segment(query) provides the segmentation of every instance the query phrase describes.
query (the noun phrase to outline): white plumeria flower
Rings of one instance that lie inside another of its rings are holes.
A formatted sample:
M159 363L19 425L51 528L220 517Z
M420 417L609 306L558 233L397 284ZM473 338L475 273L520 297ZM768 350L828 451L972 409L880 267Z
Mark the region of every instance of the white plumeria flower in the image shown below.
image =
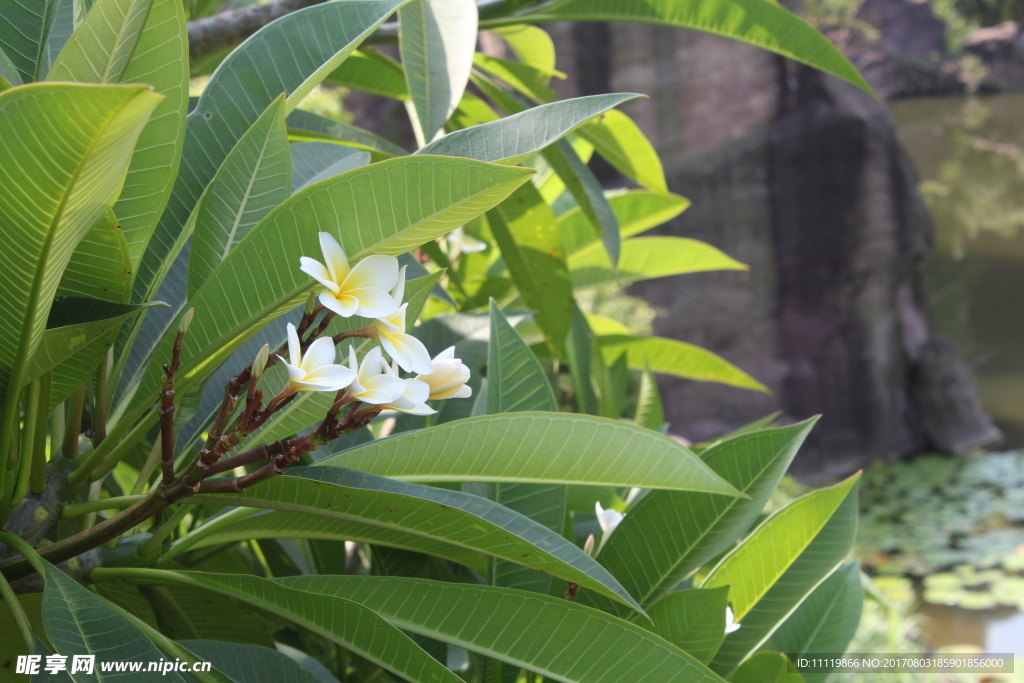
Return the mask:
M431 362L432 367L430 373L418 375L416 379L425 383L430 387L430 399L469 398L472 394L472 389L466 383L470 377L470 370L459 359L454 357L454 345L439 353Z
M730 607L727 606L726 611L726 620L725 633L728 634L733 633L741 627L741 624L734 622L734 614Z
M381 372L383 359L380 347L373 347L364 358L362 364L358 362L354 348L350 345L349 352L349 369L354 373L355 377L349 389L352 398L367 404L387 404L398 400L405 393L405 382L400 378Z
M611 534L623 519L623 514L614 509L603 509L600 502L595 502L595 510L598 522L603 532L597 549L599 553L603 546Z
M431 359L426 348L418 338L405 333L407 304L403 304L405 273L404 265L398 274L398 281L391 294L397 310L393 314L377 318L372 324L377 336L388 355L397 362L400 367L409 372L428 373L432 371Z
M614 509L603 509L600 502L595 502L595 511L604 536L609 535L618 525L624 518L623 514Z
M351 268L344 250L331 234L322 231L319 236L326 266L315 259L304 256L300 258L300 269L327 288L319 296L320 303L333 312L343 317L355 315L372 318L393 315L398 307L388 292L395 286L398 276L398 261L394 256L376 255L368 256Z
M332 338L327 337L316 339L302 355L300 342L295 326L289 322L287 329L289 360L280 357L287 370L288 378L287 388L293 391L339 391L349 386L356 376L355 372L343 365L335 365L336 351Z
M460 253L473 253L482 251L486 249L488 245L484 242L473 237L465 233L462 227L458 227L448 234L447 239Z
M417 379L404 379L400 381L405 382L405 389L401 396L384 407L414 415L422 416L434 414L435 410L426 405L430 391L429 385ZM396 365L389 366L382 362L385 374L398 378L398 373Z

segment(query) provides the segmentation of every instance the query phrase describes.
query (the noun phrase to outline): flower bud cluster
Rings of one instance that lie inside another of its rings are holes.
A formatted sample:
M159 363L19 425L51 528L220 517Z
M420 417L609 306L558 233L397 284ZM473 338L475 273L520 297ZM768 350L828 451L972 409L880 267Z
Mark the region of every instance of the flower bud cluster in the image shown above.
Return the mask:
M303 353L295 325L288 324L288 359L282 358L288 372L288 391L347 391L350 399L416 415L427 415L436 412L425 403L430 399L466 398L472 394L469 385L470 371L454 354L454 347L448 348L432 359L420 340L406 332L406 312L408 304L404 302L405 267L399 268L398 260L392 256L377 255L366 257L352 268L342 247L331 234L320 232L320 243L325 264L307 256L300 259L300 268L324 287L317 297L321 305L332 313L342 317L357 315L374 319L365 336L375 338L381 343L368 351L360 362L352 345L348 350L348 365L336 364L336 351L333 339L326 337L316 339ZM403 379L399 375L399 368L417 376ZM390 365L384 357L383 351L392 359Z

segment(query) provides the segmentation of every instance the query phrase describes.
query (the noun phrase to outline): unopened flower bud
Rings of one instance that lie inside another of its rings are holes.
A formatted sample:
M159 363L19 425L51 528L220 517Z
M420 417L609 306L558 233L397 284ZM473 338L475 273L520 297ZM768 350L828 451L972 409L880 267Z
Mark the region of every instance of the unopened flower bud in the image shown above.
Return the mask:
M252 366L251 378L255 382L260 378L266 366L269 356L269 345L265 344L263 346L257 354Z
M584 552L588 555L593 556L595 542L595 538L594 534L590 534L587 538L584 545Z
M312 314L317 304L317 294L313 292L310 292L306 299L304 307L304 314L308 316Z
M195 312L195 308L190 308L184 314L179 324L178 333L182 335L186 334L193 319Z

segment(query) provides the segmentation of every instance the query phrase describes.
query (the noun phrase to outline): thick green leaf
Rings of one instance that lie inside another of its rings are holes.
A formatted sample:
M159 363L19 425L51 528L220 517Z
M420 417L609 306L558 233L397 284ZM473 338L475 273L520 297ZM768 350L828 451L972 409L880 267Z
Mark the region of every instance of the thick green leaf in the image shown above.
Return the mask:
M487 412L492 414L531 411L558 412L555 397L543 368L526 343L509 323L495 303L490 301L490 330L488 360ZM494 486L493 499L498 503L527 517L560 535L564 523L566 503L566 488L562 485L499 483ZM492 582L496 585L547 594L551 582L550 576L530 570L509 562L495 561L492 568Z
M133 53L121 78L122 82L148 84L165 97L154 110L136 145L122 191L114 207L128 245L134 271L138 266L159 217L166 205L179 168L185 129L189 77L185 18L180 0L153 0L147 21Z
M135 49L147 20L153 0L96 0L92 8L67 41L47 74L47 81L65 81L87 83L116 83L120 81Z
M285 101L282 95L273 102L242 137L227 156L205 191L190 220L194 224L189 264L188 291L191 297L255 225L290 195L292 187L290 153L285 125Z
M469 77L477 41L477 13L476 0L420 0L406 5L399 11L399 43L408 91L411 97L410 115L421 147L434 139L460 101Z
M423 483L453 481L582 484L706 491L734 497L738 492L683 446L666 436L623 422L593 416L529 412L472 418L440 425L425 431L399 434L334 456L319 464L352 468L392 478Z
M564 139L543 151L543 156L570 193L601 239L608 257L613 265L618 263L621 249L620 238L620 228L616 216L604 194L600 183L587 164L583 161L569 142Z
M559 534L486 499L459 492L395 481L347 469L319 466L292 470L293 476L279 477L246 490L243 494L202 494L196 501L284 510L365 523L485 553L561 577L636 609L636 605L614 578L595 561ZM259 532L262 515L243 519L224 530L238 537L236 525L247 529L255 537ZM206 537L204 545L214 542ZM389 545L386 538L380 544Z
M0 90L22 84L21 76L13 63L2 49L0 49Z
M0 5L0 47L17 70L22 84L41 79L48 67L46 55L48 39L55 23L58 3L53 0L1 0Z
M137 274L133 296L136 301L144 300L166 268L166 262L179 242L180 234L203 191L235 144L281 92L286 93L286 111L290 111L370 33L402 4L404 0L350 0L322 4L295 11L267 25L230 53L214 73L188 118L180 168L167 205L148 244Z
M859 562L852 562L837 570L814 590L772 635L770 642L772 648L791 656L819 653L844 653L855 635L860 622L864 598L864 590L861 582ZM825 675L817 676L810 675L813 679L824 679Z
M47 637L54 646L57 653L67 656L70 664L74 655L96 655L97 661L93 675L76 674L74 681L153 681L168 680L184 683L184 678L173 671L165 676L158 672L103 672L98 661L141 662L144 668L149 661L162 661L162 654L139 628L61 571L49 563L45 563L45 588L43 594L43 621Z
M267 621L259 614L213 591L175 586L135 586L122 582L115 582L123 585L123 589L135 590L152 611L154 623L163 634L175 640L208 638L235 643L246 643L264 647L273 647L274 642L271 636Z
M639 391L637 399L637 406L634 421L637 425L648 429L661 430L665 424L664 412L656 380L649 367L645 367L642 371Z
M648 365L652 371L692 380L714 382L768 393L767 388L744 372L713 353L690 344L662 337L640 337L628 335L608 335L599 337L605 360L611 362L625 351L630 369L641 369Z
M754 655L735 671L729 679L733 683L797 683L785 675L789 666L785 655L778 652L763 651Z
M569 363L573 382L574 396L577 412L592 415L599 415L599 399L594 380L597 375L594 371L599 364L604 371L604 363L595 344L595 338L582 311L577 306L573 309L569 335L566 341L565 355Z
M387 56L365 46L351 55L333 72L324 81L328 83L351 89L360 90L373 94L400 100L408 100L410 96L405 80L404 71L399 63Z
M659 600L650 608L649 615L655 625L654 632L705 664L711 661L725 637L726 611L728 600L728 587L711 589L693 589L678 591L665 596Z
M438 582L419 579L381 577L307 576L276 580L279 584L320 596L343 596L366 606L404 630L440 640L541 674L547 679L572 683L619 683L636 680L646 683L675 682L697 683L722 681L696 660L648 631L600 612L564 600L497 587ZM566 656L566 643L571 643L573 657Z
M132 265L126 241L120 226L112 212L108 210L78 244L62 274L57 290L57 295L85 297L117 303L127 303L131 294Z
M768 0L709 0L702 2L678 2L674 0L649 0L635 1L609 0L571 0L548 12L544 10L517 18L515 23L546 23L556 21L619 21L648 23L703 31L746 42L840 77L870 93L870 86L839 49L814 28L787 10Z
M617 110L611 110L580 129L580 135L594 145L596 151L624 175L632 179L642 186L659 193L667 194L668 190L660 158L647 138L634 121L626 114Z
M528 180L533 170L487 164L470 160L435 157L404 157L374 164L336 176L292 195L252 229L189 301L197 310L183 347L183 357L193 359L185 371L197 378L213 370L231 351L268 322L301 302L315 282L297 268L302 255L320 256L317 230L307 229L311 225L335 235L353 263L371 254L398 255L444 234L502 201L511 191ZM147 401L153 397L160 381L160 368L151 363L137 394ZM167 337L156 356L167 357L173 340Z
M561 354L564 345L574 304L572 287L561 243L561 238L553 212L531 182L517 189L510 198L488 214L488 221L493 235L500 248L505 263L524 300L534 312L535 320L544 333L550 348L555 354Z
M556 93L549 87L549 82L554 75L565 79L565 74L558 72L553 69L543 69L526 63L502 59L488 56L478 52L474 56L473 65L477 70L509 87L514 91L537 104L550 103L554 98Z
M632 190L609 195L608 201L617 218L620 228L620 235L625 238L638 234L662 224L675 217L689 206L689 201L677 195L669 194L665 195L643 190ZM559 228L563 236L566 254L571 255L597 240L597 236L586 215L579 207L575 207L558 217Z
M651 491L634 505L601 549L599 559L643 605L649 606L677 586L682 580L723 551L748 528L765 505L815 422L808 421L792 426L740 436L724 442L702 454L702 462L750 498L732 498L704 493L665 491ZM590 595L580 597L589 601Z
M289 683L319 683L319 679L300 665L287 655L271 648L248 644L228 643L212 640L179 640L179 644L195 655L201 660L211 662L212 666L236 683L247 683L259 681Z
M209 589L286 620L290 621L320 636L338 644L410 681L459 683L461 679L433 659L400 631L374 612L348 599L290 589L282 584L253 576L137 569L131 570L96 570L97 577L110 576L159 585L181 585Z
M493 32L502 37L512 50L520 61L545 71L553 71L555 67L556 54L554 44L550 36L544 30L534 26L522 25L513 25L494 28Z
M640 280L690 273L723 270L749 270L747 266L733 259L711 245L693 239L674 237L638 237L622 242L618 264L618 276L617 281L605 247L598 244L591 244L569 256L567 261L574 287L580 289L601 286L617 282L624 285Z
M375 134L352 125L341 123L301 110L295 110L286 118L290 137L301 140L320 140L335 141L362 150L370 152L374 161L407 154L406 150Z
M365 165L370 162L370 154L347 146L330 142L311 141L307 142L297 142L289 144L292 167L292 193L333 176Z
M703 583L703 587L731 586L730 600L737 622L741 622L746 615L820 533L845 500L853 494L854 500L859 474L838 484L807 494L771 516L721 562L707 577Z
M342 543L346 541L371 544L434 556L463 565L481 574L486 574L488 558L485 553L393 527L383 527L374 522L360 520L353 517L348 519L305 511L272 510L252 517L203 530L199 539L188 549L199 549L226 543L245 542L252 539L289 538Z
M38 346L62 272L77 245L117 196L134 143L159 97L143 86L84 86L68 84L33 84L0 92L0 126L5 131L0 142L0 156L11 161L0 165L0 186L6 190L0 197L0 240L7 246L0 254L0 269L5 275L5 295L0 302L0 390L6 393L0 430L0 452L8 448L17 411L18 392L6 389L20 386L25 368Z
M472 158L480 160L514 164L554 143L584 124L587 120L640 95L628 93L587 96L543 105L491 122L482 124L451 133L419 150L415 154L434 154Z
M109 333L116 331L123 321L154 304L134 305L112 304L104 301L74 297L58 297L49 314L46 329L30 363L26 367L23 384L30 382L55 368L95 340ZM65 395L55 399L59 402L64 399Z
M704 587L731 585L730 600L741 627L727 636L711 664L712 669L724 675L732 671L747 657L765 644L776 629L801 603L846 557L852 547L857 527L857 483L859 474L839 484L804 496L769 518L719 564L705 580Z
M542 366L525 342L510 324L493 300L490 305L490 328L488 362L488 413L492 414L531 411L557 412L558 408L553 391Z

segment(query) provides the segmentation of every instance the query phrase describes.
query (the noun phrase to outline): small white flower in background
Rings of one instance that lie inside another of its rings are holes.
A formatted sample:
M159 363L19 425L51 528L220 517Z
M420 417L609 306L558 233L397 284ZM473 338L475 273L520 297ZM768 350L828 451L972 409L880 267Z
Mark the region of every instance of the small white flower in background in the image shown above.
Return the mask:
M295 326L289 322L287 329L289 360L280 357L287 370L288 376L288 388L292 391L339 391L349 386L357 375L354 371L344 366L335 364L336 352L332 339L328 337L316 339L302 355L300 342Z
M300 269L327 288L319 296L320 303L333 312L343 317L355 315L372 318L393 315L398 307L388 292L394 287L398 279L398 260L393 256L373 255L364 259L351 268L344 250L333 236L322 231L319 236L326 266L315 259L304 256L300 258Z
M459 359L454 357L454 345L439 353L432 361L432 370L427 374L422 374L415 378L429 385L431 399L466 398L472 396L472 388L465 384L470 378L470 370Z
M399 399L405 391L405 381L390 374L382 374L383 357L379 347L374 347L369 351L360 365L354 349L351 345L349 351L349 369L356 375L349 388L351 397L359 401L370 404L386 404L391 403Z
M465 233L462 227L459 227L449 233L447 237L448 242L453 246L457 248L460 253L473 253L482 251L486 249L488 245L484 242L477 239Z
M609 535L618 525L624 518L623 514L614 509L603 509L600 502L595 502L595 510L598 521L604 535L605 536Z
M393 314L377 318L372 324L382 345L389 356L396 361L401 368L409 372L428 373L432 371L432 365L428 351L419 339L406 333L406 313L408 304L403 304L405 273L406 268L403 266L398 275L398 281L391 294L397 308Z
M726 620L725 633L728 634L733 633L741 627L741 624L734 622L734 614L730 607L727 606L726 611Z
M403 379L405 389L401 396L384 407L415 415L424 416L438 412L426 405L430 391L429 385L417 379ZM388 365L382 361L385 374L398 378L397 367Z

